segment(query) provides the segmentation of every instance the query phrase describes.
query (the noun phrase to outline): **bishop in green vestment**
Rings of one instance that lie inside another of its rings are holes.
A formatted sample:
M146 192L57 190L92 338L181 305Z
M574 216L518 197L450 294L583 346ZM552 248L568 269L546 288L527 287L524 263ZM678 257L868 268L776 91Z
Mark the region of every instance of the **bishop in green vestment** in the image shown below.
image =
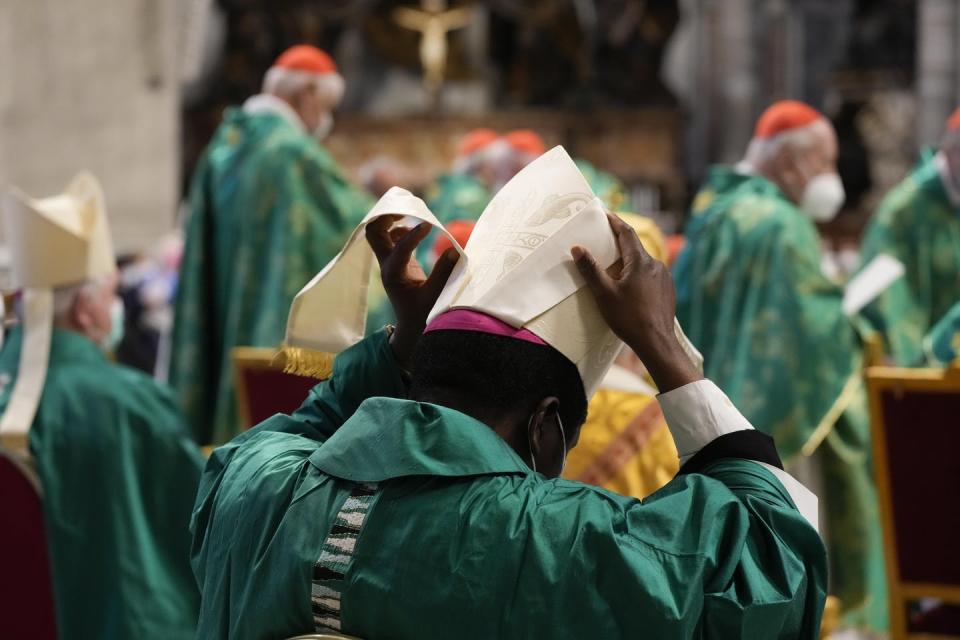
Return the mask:
M666 270L643 252L636 237L622 221L616 228L626 267L618 280L610 279L582 249L577 261L607 321L646 362L663 393L660 398L684 464L679 476L644 502L559 477L568 448L575 445L587 406L577 366L533 333L471 310L457 309L435 317L420 341L407 374L403 323L414 325L408 306L420 304L420 327L436 297L391 274L404 260L381 259L385 285L401 320L391 341L380 331L338 356L331 379L317 386L294 415L277 415L215 451L206 468L194 515L194 566L202 594L199 636L206 638L283 638L316 630L333 630L364 638L691 638L817 638L825 594L825 553L810 517L809 494L783 472L769 438L755 431L711 382L700 379L674 337L672 295Z
M441 223L447 224L455 220L478 220L491 198L490 188L494 178L495 166L504 146L495 131L487 128L479 128L470 131L459 140L451 169L439 176L426 192L426 200L431 210ZM433 244L429 240L422 245L422 249L427 249Z
M440 222L446 226L455 221L477 221L492 198L491 190L496 174L496 167L505 153L505 146L495 131L487 128L478 128L467 133L457 142L457 150L450 170L440 174L428 188L424 197L428 206ZM430 250L440 235L435 231L418 248L418 258L425 264L429 264Z
M831 188L821 186L835 180L835 140L831 125L812 109L787 102L772 106L761 119L745 162L737 167L714 167L703 190L697 196L685 231L687 242L674 267L678 320L704 357L705 374L717 383L752 423L773 437L785 462L818 451L825 495L827 541L831 560L831 590L849 612L871 603L867 625L884 629L886 600L877 507L869 463L869 424L861 378L862 350L858 319L847 318L842 309L843 290L823 275L818 234L811 219L825 219ZM842 188L832 201L834 214L842 202ZM847 618L858 625L864 620Z
M53 580L58 632L60 640L152 638L159 639L194 639L200 598L190 567L190 515L204 461L194 443L172 393L139 371L109 362L99 346L86 337L71 331L54 329L49 366L41 402L29 434L29 447L43 491L43 510ZM6 383L0 393L0 412L6 410L18 373L23 331L16 327L7 338L0 354L0 376Z
M904 264L905 274L869 306L866 313L884 335L887 348L896 363L901 366L918 366L924 362L923 338L960 297L960 187L953 173L960 168L960 161L953 169L945 152L927 151L909 175L886 196L867 228L861 248L861 263L866 265L880 254L890 255ZM948 134L945 144L960 147L960 130Z
M283 338L288 308L294 296L339 250L350 231L370 207L369 197L348 182L315 136L329 130L330 111L342 95L342 82L328 56L312 47L296 46L284 53L266 75L264 93L250 98L241 109L229 109L197 167L190 189L185 248L176 303L169 380L178 393L196 438L202 443L223 443L238 432L231 349L236 346L278 346Z
M115 297L118 279L101 188L93 176L81 173L58 196L34 200L15 190L4 206L5 234L12 254L10 278L20 293L17 312L19 323L5 334L0 359L0 447L28 462L39 478L59 639L186 639L194 637L200 598L191 573L189 522L203 461L171 393L141 372L109 362L103 352L118 343L123 326L121 301ZM0 504L0 527L21 516ZM38 247L55 247L56 251L37 251ZM5 610L4 616L21 614Z

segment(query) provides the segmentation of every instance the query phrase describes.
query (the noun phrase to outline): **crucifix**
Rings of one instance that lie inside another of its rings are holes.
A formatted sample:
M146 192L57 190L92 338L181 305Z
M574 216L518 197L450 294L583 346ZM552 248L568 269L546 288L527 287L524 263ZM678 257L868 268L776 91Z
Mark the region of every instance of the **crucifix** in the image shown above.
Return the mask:
M444 78L448 50L447 33L465 26L469 23L472 10L470 6L451 8L447 8L446 0L421 0L420 8L398 7L393 12L393 19L401 27L421 33L419 52L424 74L424 85L435 98Z

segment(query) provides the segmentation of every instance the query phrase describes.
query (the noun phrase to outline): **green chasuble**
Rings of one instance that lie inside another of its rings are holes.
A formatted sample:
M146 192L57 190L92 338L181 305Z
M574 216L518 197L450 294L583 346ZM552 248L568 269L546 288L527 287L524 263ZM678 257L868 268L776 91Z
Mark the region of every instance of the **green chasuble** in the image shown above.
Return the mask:
M477 220L480 216L492 197L487 188L471 175L460 173L446 173L439 176L436 181L427 191L425 200L431 211L442 224L447 224L455 220Z
M928 151L908 176L885 197L867 229L861 249L862 264L866 265L879 254L889 254L905 264L905 275L869 306L867 313L884 335L889 351L899 366L918 366L923 362L923 337L932 327L960 298L960 208L950 202L932 153Z
M471 175L463 173L445 173L440 175L426 191L425 200L430 210L444 226L458 220L477 221L492 198L492 194L481 182ZM421 243L416 252L417 257L427 273L431 271L433 259L431 249L441 234L435 228ZM392 309L386 309L387 317L392 316Z
M753 425L775 437L781 455L787 460L800 451L841 394L851 377L858 375L862 349L854 326L841 309L843 290L822 275L819 241L815 226L766 178L739 174L725 167L714 167L705 190L694 201L703 207L694 212L686 227L687 242L674 268L677 297L677 316L687 335L705 356L705 375L722 388Z
M593 193L602 200L604 204L610 211L627 212L634 212L627 189L617 177L610 173L600 170L591 163L582 159L576 159L575 164L589 184Z
M186 428L172 394L138 371L108 362L96 344L79 334L55 329L52 340L49 367L41 401L29 435L29 443L43 491L44 518L52 570L59 639L193 639L199 607L199 594L190 569L190 513L204 461ZM17 327L10 332L0 354L0 374L6 381L0 393L0 412L6 409L18 370L23 332Z
M196 438L202 443L224 442L238 432L231 351L234 346L279 346L284 336L288 310L295 294L340 251L348 236L373 202L346 181L328 152L313 139L284 118L271 113L249 114L240 109L230 109L197 167L191 187L184 254L177 297L169 379L179 395Z
M747 460L717 460L702 473L680 476L643 502L570 480L547 480L530 470L519 456L487 426L459 412L436 405L403 400L405 386L382 331L338 356L332 380L316 387L296 414L275 416L213 453L204 474L194 514L194 567L202 593L199 638L284 638L326 626L363 638L728 638L817 638L826 585L825 555L819 536L796 509L784 487L763 467Z
M960 300L935 324L924 340L924 349L927 363L934 366L942 366L952 364L960 355Z
M739 173L728 167L713 167L706 184L696 198L686 230L687 242L674 267L678 318L689 338L704 355L706 376L714 381L757 428L772 435L786 463L799 454L810 455L820 445L823 478L832 574L831 592L838 595L848 610L869 602L877 607L867 624L879 629L885 628L882 543L876 523L879 518L869 461L869 421L861 377L862 348L857 327L841 310L843 290L822 275L820 246L815 226L767 178Z

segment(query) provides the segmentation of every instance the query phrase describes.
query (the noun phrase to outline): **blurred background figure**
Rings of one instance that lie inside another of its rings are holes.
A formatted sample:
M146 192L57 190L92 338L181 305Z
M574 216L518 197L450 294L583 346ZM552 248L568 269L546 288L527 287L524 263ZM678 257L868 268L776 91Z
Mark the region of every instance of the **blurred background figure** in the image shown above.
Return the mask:
M378 198L388 191L391 187L400 184L408 183L402 164L395 159L388 156L378 155L358 168L358 179L361 186L374 198Z
M24 459L39 477L59 638L193 638L199 609L199 595L189 563L190 536L187 528L203 462L172 394L145 374L107 360L124 332L123 305L117 294L118 276L101 187L91 174L79 174L60 195L35 200L14 189L2 206L5 232L13 253L12 286L19 290L18 323L7 334L0 356L0 448ZM3 529L13 528L19 515L4 510ZM3 562L12 571L10 558Z
M303 285L338 252L351 229L362 217L371 203L369 197L348 182L321 143L333 126L332 112L343 96L344 82L328 54L309 45L297 45L282 53L263 77L263 92L247 99L241 108L230 108L194 173L185 224L186 242L178 289L170 366L170 382L179 394L196 437L200 443L224 442L238 432L231 354L233 346L277 346L283 338L289 304Z
M856 614L885 604L883 588L861 579L876 537L868 499L870 478L856 462L867 456L864 412L856 400L864 317L883 332L887 350L898 364L945 363L953 351L958 256L955 126L943 126L960 102L960 4L952 0L665 0L661 2L541 0L394 0L297 3L213 0L132 3L115 0L0 2L0 187L15 184L36 193L67 181L77 166L89 166L104 181L121 273L119 293L127 304L126 334L115 354L120 361L174 382L198 441L226 440L236 429L231 350L234 345L278 346L290 298L333 256L373 198L397 183L423 198L455 234L469 227L502 184L542 151L562 143L610 211L636 211L662 230L681 290L681 314L707 365L749 417L763 421L813 484L847 473L846 480L814 488L855 506L823 519L834 562L832 590L843 598L844 622L865 633L884 630L882 616ZM880 254L903 263L905 275L860 314L844 321L840 301ZM768 135L754 131L761 113L779 99L800 100L818 113L813 131ZM12 285L11 238L0 238L0 274L8 294ZM772 234L758 202L770 196L783 230ZM721 230L759 252L753 255L720 240ZM744 229L710 212L736 210ZM371 312L368 331L392 320ZM369 299L384 301L375 276ZM829 157L830 125L835 133L835 160ZM186 241L181 271L177 234ZM765 187L742 198L745 184ZM428 242L422 243L422 260L429 268Z
M502 155L497 164L496 174L493 191L495 192L527 165L546 151L546 146L542 137L535 131L528 129L521 129L508 132L503 137L503 141L506 145L508 152Z
M575 160L577 166L586 179L592 190L603 202L607 209L611 211L619 211L632 209L630 205L631 200L625 185L614 175L598 168L586 160L580 158Z
M157 369L158 362L164 365L168 364L168 354L173 323L173 311L183 250L183 239L181 233L171 232L159 240L156 245L145 252L136 255L121 265L118 292L123 301L126 312L123 338L117 348L116 356L118 360L163 380L167 378L165 369Z
M449 171L442 173L426 192L426 201L432 212L444 224L455 219L477 220L490 200L495 186L498 159L504 155L503 147L498 142L498 135L491 129L481 128L470 131L458 141L455 157Z
M843 289L823 275L821 246L814 222L829 221L844 203L844 189L836 171L837 143L833 127L821 113L799 101L778 101L760 115L743 160L734 166L716 166L695 200L685 232L687 243L674 265L678 320L705 358L705 372L758 427L772 436L785 463L818 487L830 551L832 588L851 613L883 594L883 558L879 531L871 525L879 516L868 459L869 425L861 378L863 355L858 321L845 313ZM872 607L867 622L880 629L885 625L883 604ZM800 469L815 452L819 453L814 471Z
M471 233L476 223L474 220L455 220L445 225L446 228L462 247L466 247L468 241ZM435 262L444 252L453 246L449 239L444 235L440 234L430 249L430 253L429 257L431 262Z
M960 354L960 299L937 323L924 338L925 362L931 366L947 366L956 364Z
M879 297L867 312L884 336L887 350L899 366L916 366L924 363L923 338L960 298L960 155L960 108L947 121L939 149L924 149L917 165L883 200L866 230L861 250L861 263L865 267L878 256L887 255L899 260L905 267L905 275Z

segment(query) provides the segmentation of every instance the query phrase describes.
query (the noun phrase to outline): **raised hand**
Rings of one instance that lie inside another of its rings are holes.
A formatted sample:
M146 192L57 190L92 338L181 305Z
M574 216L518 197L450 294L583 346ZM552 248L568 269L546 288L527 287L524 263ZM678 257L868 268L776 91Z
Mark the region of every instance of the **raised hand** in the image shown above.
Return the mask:
M590 289L604 318L610 327L641 359L653 377L662 393L702 378L686 356L674 333L675 291L669 270L646 252L632 228L615 216L608 214L609 223L615 235L621 255L620 267L605 271L600 268L591 254L582 246L573 246L571 253L580 272Z
M437 261L428 278L415 256L416 248L430 232L431 225L424 223L412 228L396 226L402 216L382 216L366 226L366 237L380 265L381 279L397 318L396 330L391 339L391 344L399 361L405 363L409 360L417 340L424 330L427 317L437 299L459 258L457 251L451 247Z

